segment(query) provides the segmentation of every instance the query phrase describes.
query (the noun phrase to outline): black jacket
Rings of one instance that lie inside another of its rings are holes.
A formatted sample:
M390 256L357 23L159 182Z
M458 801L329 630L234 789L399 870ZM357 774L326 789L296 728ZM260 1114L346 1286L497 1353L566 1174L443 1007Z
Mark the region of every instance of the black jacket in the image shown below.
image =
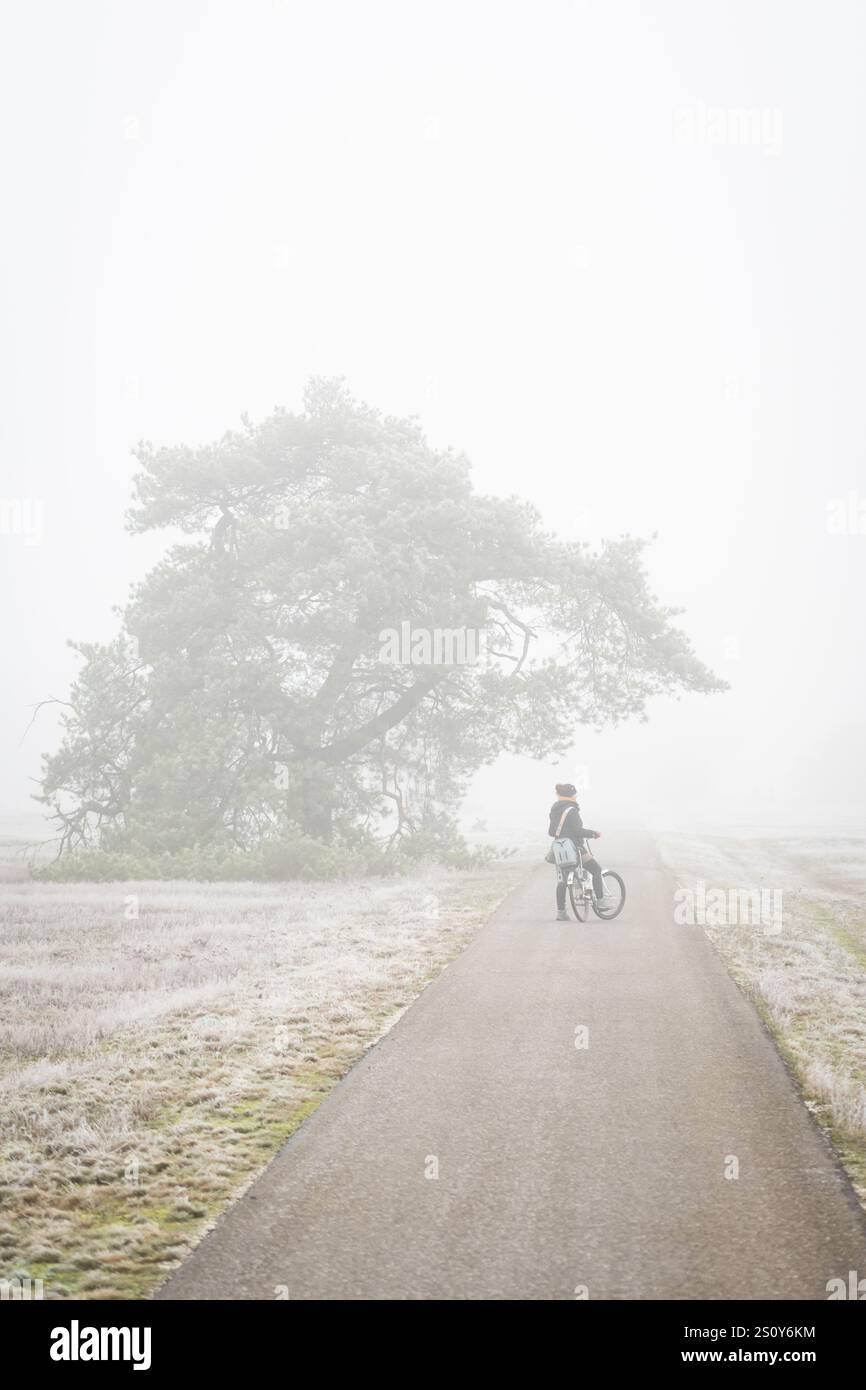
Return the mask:
M599 833L584 826L581 818L580 809L576 802L571 800L561 799L555 802L551 808L550 813L548 835L556 839L560 820L565 810L570 809L570 813L564 822L561 834L562 838L570 838L578 846L584 838L595 838Z

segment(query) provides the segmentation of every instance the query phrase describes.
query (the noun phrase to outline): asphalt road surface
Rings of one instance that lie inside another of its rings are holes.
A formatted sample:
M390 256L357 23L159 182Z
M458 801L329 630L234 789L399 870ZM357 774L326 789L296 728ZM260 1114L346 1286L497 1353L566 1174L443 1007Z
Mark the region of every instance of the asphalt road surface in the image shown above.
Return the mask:
M599 857L624 875L630 899L616 922L555 923L551 869L544 865L512 893L476 938L337 1087L159 1292L164 1299L660 1299L826 1299L827 1280L866 1270L866 1224L853 1192L807 1112L752 1006L738 991L699 928L673 925L672 882L648 839L610 835Z

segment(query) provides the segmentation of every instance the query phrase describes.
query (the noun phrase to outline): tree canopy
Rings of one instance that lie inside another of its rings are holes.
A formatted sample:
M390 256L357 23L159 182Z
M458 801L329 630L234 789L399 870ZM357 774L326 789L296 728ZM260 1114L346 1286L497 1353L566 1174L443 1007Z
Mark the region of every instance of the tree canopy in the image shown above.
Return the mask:
M117 637L109 644L76 644L84 662L65 711L63 744L45 759L42 797L61 827L63 849L106 843L171 853L202 845L245 851L288 832L343 844L367 835L388 842L439 830L450 822L468 777L505 750L541 758L568 751L580 725L601 726L644 714L655 694L724 689L648 588L640 540L626 536L593 550L550 534L525 500L477 494L464 456L430 447L416 421L387 417L354 399L340 381L313 380L299 414L281 410L201 448L139 446L129 529L171 528L179 538L131 596ZM468 632L482 647L481 659L400 660L394 658L393 634L403 634Z

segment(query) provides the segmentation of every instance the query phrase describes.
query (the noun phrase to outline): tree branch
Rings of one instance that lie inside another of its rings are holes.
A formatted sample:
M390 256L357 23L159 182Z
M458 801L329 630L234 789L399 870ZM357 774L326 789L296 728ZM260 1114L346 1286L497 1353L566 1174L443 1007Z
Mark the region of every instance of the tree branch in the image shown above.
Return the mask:
M293 760L313 759L326 764L339 763L367 746L371 742L398 724L414 709L418 706L430 691L450 674L450 669L437 669L421 677L392 704L372 719L345 737L323 748L304 748L296 750Z

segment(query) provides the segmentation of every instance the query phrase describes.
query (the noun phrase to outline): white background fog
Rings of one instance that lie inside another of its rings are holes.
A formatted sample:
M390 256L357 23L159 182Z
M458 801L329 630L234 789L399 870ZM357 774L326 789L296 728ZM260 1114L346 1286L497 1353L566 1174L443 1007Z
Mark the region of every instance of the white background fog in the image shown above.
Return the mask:
M865 212L861 163L866 98L860 82L866 13L858 3L785 4L540 0L531 3L272 3L57 3L7 9L0 70L6 209L2 227L2 497L43 502L43 535L0 534L4 667L0 722L3 819L32 826L40 754L57 743L56 711L46 708L24 736L36 702L65 695L79 664L65 641L109 638L131 583L151 566L169 538L125 534L135 441L199 444L281 405L296 410L310 373L343 374L354 394L392 414L418 414L432 443L467 451L478 490L530 497L550 526L573 538L658 534L646 556L655 592L678 608L699 657L732 684L728 694L653 702L650 722L600 734L577 730L574 757L545 765L508 757L475 779L466 814L505 828L536 824L542 842L553 779L586 767L591 785L580 797L590 826L623 814L669 823L862 824L865 740L862 643L866 532L828 530L833 499L866 503L862 403ZM707 140L707 112L765 112L756 140Z

